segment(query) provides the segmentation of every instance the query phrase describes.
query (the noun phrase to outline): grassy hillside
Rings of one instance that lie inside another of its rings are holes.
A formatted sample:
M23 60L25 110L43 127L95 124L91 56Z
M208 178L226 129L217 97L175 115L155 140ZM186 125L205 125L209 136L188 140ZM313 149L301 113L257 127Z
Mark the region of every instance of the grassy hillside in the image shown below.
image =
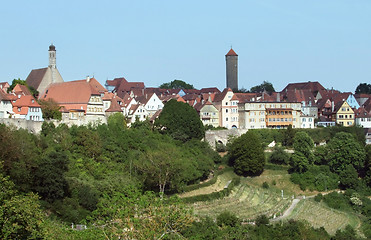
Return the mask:
M229 211L245 221L250 221L263 214L269 217L278 216L282 215L292 204L292 196L304 195L308 196L316 194L316 192L304 191L300 190L299 186L290 182L290 175L284 170L276 170L268 169L263 172L263 174L257 177L249 177L245 178L241 177L241 183L233 189L230 195L222 199L217 199L212 201L198 202L189 205L194 208L195 214L199 216L208 216L214 218L224 211ZM310 225L316 228L323 227L330 234L335 234L336 230L344 229L348 224L358 230L360 226L360 219L354 214L336 210L330 208L323 203L316 202L312 199L301 199L288 217L283 219L283 221L291 219L307 221ZM221 191L230 179L236 176L234 172L228 171L218 176L214 184L206 187L184 193L179 196L186 197L212 193L215 191ZM264 182L268 183L268 188L262 186ZM281 190L284 190L284 200L281 196Z
M330 208L323 203L318 203L311 199L306 199L300 201L297 205L290 216L289 215L287 219L304 220L311 224L314 228L324 227L327 232L332 235L339 229L344 229L347 225L351 225L355 229L359 228L360 224L360 220L356 215L340 211Z

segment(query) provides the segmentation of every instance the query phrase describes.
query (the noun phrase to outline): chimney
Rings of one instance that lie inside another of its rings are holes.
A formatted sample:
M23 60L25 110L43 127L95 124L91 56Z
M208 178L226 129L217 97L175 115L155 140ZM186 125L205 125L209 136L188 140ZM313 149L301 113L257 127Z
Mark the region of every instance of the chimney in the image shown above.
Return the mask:
M332 112L334 112L334 101L331 102Z
M86 79L86 80L89 84L90 80L90 76L87 76Z

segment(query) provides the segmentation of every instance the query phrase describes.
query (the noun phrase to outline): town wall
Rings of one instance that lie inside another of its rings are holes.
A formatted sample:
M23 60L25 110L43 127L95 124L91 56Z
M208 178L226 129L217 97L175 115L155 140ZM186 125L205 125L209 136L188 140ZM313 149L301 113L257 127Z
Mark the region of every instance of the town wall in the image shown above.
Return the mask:
M227 143L229 138L232 137L238 137L247 132L249 130L245 129L224 129L222 130L210 130L206 131L205 136L205 141L208 142L211 147L215 149L217 141L218 142L223 143L225 146Z

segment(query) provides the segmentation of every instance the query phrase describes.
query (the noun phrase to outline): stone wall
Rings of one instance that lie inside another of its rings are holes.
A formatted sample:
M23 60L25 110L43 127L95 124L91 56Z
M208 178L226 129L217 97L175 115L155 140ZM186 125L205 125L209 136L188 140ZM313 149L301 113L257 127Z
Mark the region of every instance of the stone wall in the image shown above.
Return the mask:
M6 125L11 127L15 127L17 129L25 129L32 133L37 134L41 132L43 121L33 121L24 119L4 118L0 118L0 123L2 123ZM103 118L96 119L96 121L66 121L50 120L47 122L53 122L56 127L60 124L65 124L69 127L76 125L78 126L92 124L90 125L103 124L108 123L106 122L106 118L102 117Z
M236 137L234 136L238 137L247 132L247 129L229 129L227 130L210 130L206 131L205 136L205 141L208 142L211 147L215 149L215 146L216 142L219 142L224 144L225 145L227 144L228 140L231 136Z

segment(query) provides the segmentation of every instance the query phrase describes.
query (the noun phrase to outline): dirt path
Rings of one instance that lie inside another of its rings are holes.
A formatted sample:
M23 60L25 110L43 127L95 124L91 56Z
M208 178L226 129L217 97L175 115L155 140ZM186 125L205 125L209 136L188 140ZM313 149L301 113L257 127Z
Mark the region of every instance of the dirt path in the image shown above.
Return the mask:
M273 221L278 221L283 219L290 215L293 210L300 201L302 199L295 198L297 199L294 199L291 205L283 214L283 215L274 219L271 220Z

